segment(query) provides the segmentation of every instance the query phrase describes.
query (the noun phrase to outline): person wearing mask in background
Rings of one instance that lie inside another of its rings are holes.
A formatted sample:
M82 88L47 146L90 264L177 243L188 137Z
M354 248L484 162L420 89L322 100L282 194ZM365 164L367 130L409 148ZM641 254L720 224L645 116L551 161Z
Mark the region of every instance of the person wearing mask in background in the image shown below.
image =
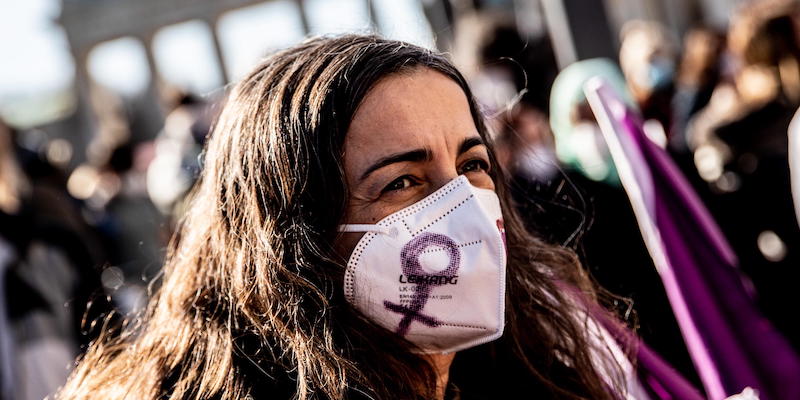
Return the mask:
M477 100L488 117L489 130L495 140L499 164L515 174L520 173L531 181L546 182L559 173L548 117L550 87L559 72L549 38L543 35L523 36L514 23L513 15L505 15L494 12L478 12L464 16L458 19L453 57L460 70L464 71ZM505 135L507 129L516 130L514 135Z
M677 55L676 41L672 38L667 30L658 22L637 20L626 23L621 30L619 60L629 91L637 105L645 121L651 120L658 122L660 128L651 123L655 130L660 131L664 137L670 131L673 121L672 98L675 91L675 79Z

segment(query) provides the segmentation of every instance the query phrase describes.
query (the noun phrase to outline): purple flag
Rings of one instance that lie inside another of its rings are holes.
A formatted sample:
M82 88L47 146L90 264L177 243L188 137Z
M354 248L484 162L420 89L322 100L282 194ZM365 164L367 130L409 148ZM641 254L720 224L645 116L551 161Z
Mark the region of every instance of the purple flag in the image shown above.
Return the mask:
M660 275L689 352L709 398L713 400L723 399L750 387L758 391L762 400L800 399L800 359L786 340L758 310L737 267L736 257L708 212L667 153L646 137L638 114L630 110L601 79L593 79L585 87L587 98L602 130L612 156L637 218L643 237Z

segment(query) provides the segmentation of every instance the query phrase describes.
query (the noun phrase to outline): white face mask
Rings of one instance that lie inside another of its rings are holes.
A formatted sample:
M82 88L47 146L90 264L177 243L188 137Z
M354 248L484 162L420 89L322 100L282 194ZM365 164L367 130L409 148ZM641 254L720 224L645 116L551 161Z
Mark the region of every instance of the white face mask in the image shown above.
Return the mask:
M465 176L461 175L421 201L388 216L374 225L356 224L342 225L339 230L349 232L367 232L357 244L348 262L344 283L345 295L349 302L380 325L401 335L427 353L450 353L497 339L502 335L504 323L506 253L502 214L498 197L493 191L473 187Z

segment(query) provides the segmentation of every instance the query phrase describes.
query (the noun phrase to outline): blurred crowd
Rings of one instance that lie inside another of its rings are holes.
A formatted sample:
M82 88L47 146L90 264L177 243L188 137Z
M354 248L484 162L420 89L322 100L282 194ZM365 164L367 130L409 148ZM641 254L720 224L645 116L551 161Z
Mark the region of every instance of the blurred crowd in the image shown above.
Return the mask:
M696 25L681 38L654 21L629 21L620 32L618 59L585 59L559 70L550 39L521 37L513 20L489 13L461 16L451 54L469 80L492 128L499 162L509 173L509 185L531 228L551 242L576 249L595 279L618 298L615 306L651 346L686 375L697 379L657 273L638 230L637 223L598 126L583 93L583 84L593 76L603 76L644 117L646 134L671 154L717 221L735 251L763 311L800 351L800 333L794 308L800 258L800 231L793 207L789 171L787 129L800 103L800 8L795 1L764 0L747 3L732 17L727 32ZM74 359L97 334L101 325L112 324L141 307L157 279L164 251L203 163L203 145L224 95L202 97L184 93L169 93L165 126L153 141L136 134L137 118L115 94L97 89L93 96L97 133L87 148L85 162L77 166L69 165L71 147L62 139L45 139L33 131L19 131L0 122L0 333L0 398L41 399L62 384Z
M598 125L584 95L583 86L592 77L601 76L643 117L646 136L668 151L710 211L737 254L740 266L764 314L783 332L795 348L800 349L800 326L796 323L793 294L800 276L796 266L800 260L800 233L792 200L789 167L788 127L800 103L800 9L795 1L766 0L747 3L732 17L727 33L705 26L691 27L682 39L655 21L631 21L622 27L618 59L585 59L558 70L549 41L533 42L518 36L509 22L487 16L477 16L469 21L485 31L481 41L471 41L456 52L470 78L476 95L486 108L494 130L499 160L511 173L510 186L531 228L555 243L575 248L594 277L604 288L633 302L619 301L617 309L638 327L642 338L686 375L697 379L658 275L639 232L635 218Z
M1 398L42 399L65 381L74 360L99 333L102 325L114 326L124 317L140 309L157 279L167 243L182 212L185 199L200 171L202 147L213 117L209 100L186 94L175 94L163 129L154 140L136 141L131 131L135 127L119 98L104 92L98 119L99 133L88 146L86 162L69 171L60 161L70 147L59 140L36 140L36 132L21 132L0 123L0 292L0 370L3 381Z

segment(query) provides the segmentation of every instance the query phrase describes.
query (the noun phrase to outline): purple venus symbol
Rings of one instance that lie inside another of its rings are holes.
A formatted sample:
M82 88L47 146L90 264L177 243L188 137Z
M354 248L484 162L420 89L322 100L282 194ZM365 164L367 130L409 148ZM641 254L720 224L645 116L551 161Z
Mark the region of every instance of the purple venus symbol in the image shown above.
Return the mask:
M417 276L421 278L417 284L410 306L395 304L385 299L384 306L389 310L404 315L395 332L402 336L406 335L412 322L416 321L431 327L435 327L441 324L436 318L422 314L421 311L429 299L432 287L446 284L446 279L424 279L430 277L454 277L459 269L461 256L457 244L450 238L445 235L425 232L421 234L406 244L401 251L401 258L402 270L404 274ZM449 261L447 268L440 272L433 274L428 274L421 266L419 257L427 248L432 246L439 247L448 253Z

